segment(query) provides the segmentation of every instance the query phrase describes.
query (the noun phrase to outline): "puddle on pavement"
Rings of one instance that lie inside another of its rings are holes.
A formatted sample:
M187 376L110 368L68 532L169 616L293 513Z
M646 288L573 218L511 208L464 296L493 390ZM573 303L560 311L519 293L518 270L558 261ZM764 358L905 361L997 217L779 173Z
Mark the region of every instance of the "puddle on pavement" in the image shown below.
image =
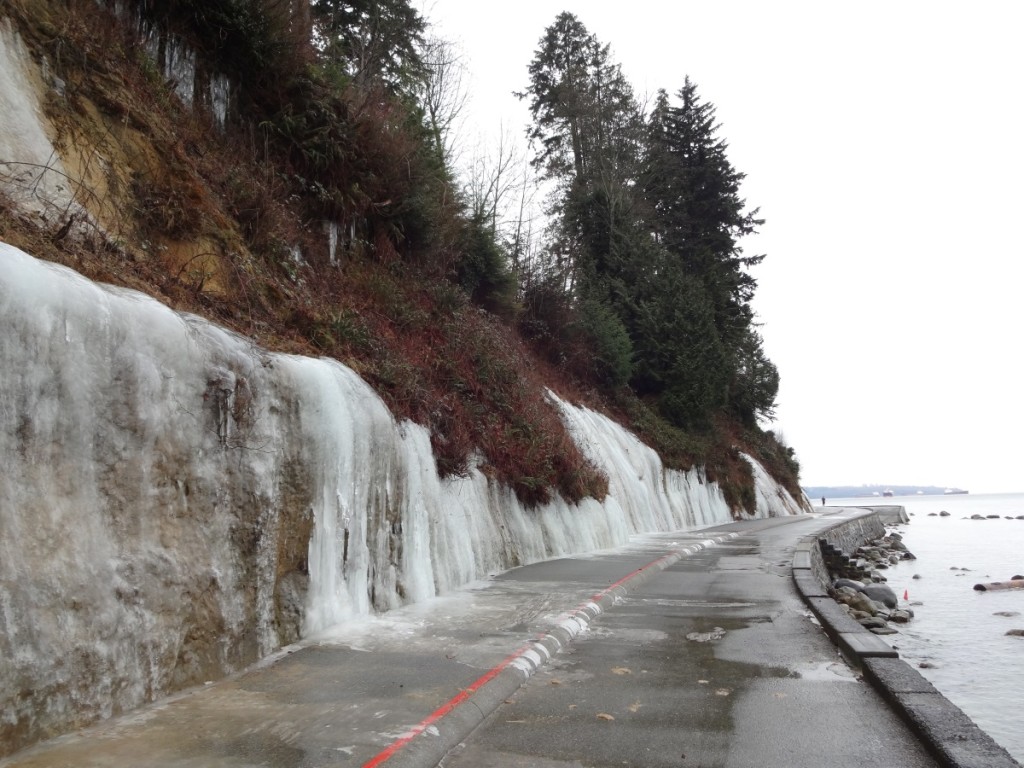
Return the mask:
M841 661L823 661L821 662L798 665L793 671L794 675L805 680L820 682L834 682L838 680L842 681L857 682L857 676L854 670Z

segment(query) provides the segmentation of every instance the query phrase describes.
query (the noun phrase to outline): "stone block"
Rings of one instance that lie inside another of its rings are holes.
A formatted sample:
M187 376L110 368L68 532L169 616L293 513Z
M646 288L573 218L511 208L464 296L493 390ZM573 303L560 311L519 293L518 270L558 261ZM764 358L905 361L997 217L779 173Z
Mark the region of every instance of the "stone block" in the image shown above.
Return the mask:
M827 634L835 642L840 633L848 633L859 632L869 634L842 608L830 597L807 597L805 601L819 620Z
M883 657L874 657L864 659L863 670L865 679L877 688L893 693L937 693L937 689L918 671L902 660Z
M877 657L898 658L898 652L878 636L859 628L856 632L839 632L837 642L844 657L860 667L862 659Z

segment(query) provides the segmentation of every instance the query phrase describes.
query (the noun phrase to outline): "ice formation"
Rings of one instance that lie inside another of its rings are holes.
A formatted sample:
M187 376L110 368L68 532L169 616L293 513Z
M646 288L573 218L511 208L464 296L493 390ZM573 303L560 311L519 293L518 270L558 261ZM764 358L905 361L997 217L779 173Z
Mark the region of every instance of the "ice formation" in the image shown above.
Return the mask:
M656 454L610 419L555 399L575 439L610 478L608 499L524 509L511 492L476 472L463 479L439 479L425 428L395 420L375 393L352 371L337 362L272 354L194 316L178 314L140 294L97 284L0 243L0 564L0 753L243 667L289 642L347 619L444 593L517 564L625 543L633 533L707 526L731 519L722 495L700 472L665 472ZM0 185L21 207L47 219L89 218L80 207L38 104L41 91L64 86L31 59L8 21L0 19ZM186 105L196 94L196 57L182 42L149 34L147 47ZM795 513L801 508L755 464L758 516ZM225 122L232 89L224 76L212 75L209 102L218 124ZM326 224L333 264L341 235L354 239L354 227Z
M183 105L193 109L197 98L208 107L218 128L223 129L226 125L231 99L232 88L230 79L222 73L205 74L205 79L200 75L197 52L176 35L160 31L144 23L137 13L134 22L141 31L145 50ZM122 14L115 6L115 13Z
M69 178L47 132L45 119L42 115L37 92L45 89L39 70L33 63L20 37L8 19L0 17L0 129L0 188L24 209L47 219L60 220L79 211L73 200L72 188L76 182Z
M611 478L606 501L554 502L527 511L511 492L476 472L464 479L439 479L425 428L394 419L378 396L350 369L332 360L272 354L195 316L176 313L142 294L101 285L0 243L0 498L0 742L16 746L243 667L300 636L344 620L439 594L517 564L625 543L636 532L702 527L732 519L721 494L700 472L665 471L654 452L603 415L559 402L573 436ZM799 512L800 506L755 465L759 517Z

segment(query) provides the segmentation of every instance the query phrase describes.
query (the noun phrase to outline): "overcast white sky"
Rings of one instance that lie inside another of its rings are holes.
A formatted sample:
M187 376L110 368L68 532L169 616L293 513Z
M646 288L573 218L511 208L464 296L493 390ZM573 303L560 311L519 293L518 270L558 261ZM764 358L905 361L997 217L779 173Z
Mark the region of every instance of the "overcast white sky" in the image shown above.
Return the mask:
M631 2L522 0L501 4L469 0L428 0L424 12L440 35L459 44L469 65L472 116L495 137L502 122L521 136L529 115L510 93L527 85L527 66L545 29L562 9L572 12L611 49L639 94L678 89L688 74L716 110L734 167L747 174L743 196L767 218L761 234L746 241L747 252L768 254L755 273L760 285L755 302L768 354L780 369L782 381L775 427L798 452L804 485L879 483L957 486L976 492L1024 491L1024 351L1021 338L1024 202L1024 3L1012 0L949 3L914 1L845 3L778 1Z

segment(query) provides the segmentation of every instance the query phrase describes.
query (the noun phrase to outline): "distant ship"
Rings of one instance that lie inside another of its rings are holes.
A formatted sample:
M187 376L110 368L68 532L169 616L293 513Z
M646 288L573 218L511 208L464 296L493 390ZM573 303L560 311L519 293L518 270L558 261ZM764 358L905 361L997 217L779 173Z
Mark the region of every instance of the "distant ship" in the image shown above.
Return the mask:
M894 493L891 489L887 489L882 492L882 496L885 497L894 497Z
M943 493L945 495L968 494L967 490L956 489L950 488L946 488Z

